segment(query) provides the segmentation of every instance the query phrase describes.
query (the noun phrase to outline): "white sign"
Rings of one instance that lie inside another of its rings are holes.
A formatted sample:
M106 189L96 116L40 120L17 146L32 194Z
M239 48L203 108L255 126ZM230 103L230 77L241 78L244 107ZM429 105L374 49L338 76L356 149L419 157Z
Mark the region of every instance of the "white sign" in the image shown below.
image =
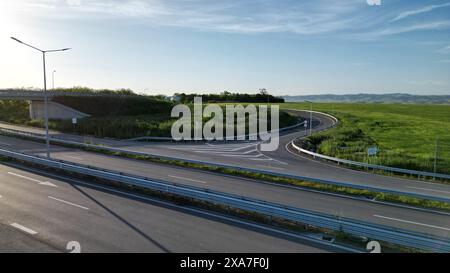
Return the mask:
M378 151L378 148L376 147L372 147L368 148L368 154L369 156L376 155Z
M73 124L77 124L77 118L72 118L72 122Z

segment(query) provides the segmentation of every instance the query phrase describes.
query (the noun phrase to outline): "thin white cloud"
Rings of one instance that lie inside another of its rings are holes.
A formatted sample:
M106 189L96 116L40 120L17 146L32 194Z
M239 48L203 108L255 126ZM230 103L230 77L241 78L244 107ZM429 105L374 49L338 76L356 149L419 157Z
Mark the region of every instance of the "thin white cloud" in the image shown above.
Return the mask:
M450 20L444 20L442 21L437 21L422 23L411 25L404 26L390 27L371 32L353 35L355 37L369 40L376 39L381 37L393 35L406 33L420 31L428 31L445 30L450 29Z
M403 12L401 12L398 16L393 19L392 18L392 22L404 19L408 17L413 16L424 13L430 12L436 9L444 8L446 7L450 7L450 2L446 2L448 3L445 3L437 5L431 5L420 8L415 10L411 10Z
M384 11L365 5L363 0L322 0L306 1L282 0L172 0L15 0L23 3L27 3L34 16L47 17L46 8L51 14L52 18L77 18L81 20L103 18L121 18L138 20L139 24L144 24L154 26L167 26L217 32L236 33L292 33L306 35L312 35L327 34L358 38L362 37L372 39L384 36L416 31L444 29L448 28L449 21L429 22L424 22L419 25L408 26L386 25L395 10L388 14ZM397 18L405 18L421 12L425 12L447 4L436 5L418 10L401 13ZM53 12L58 8L58 13Z
M358 11L367 7L360 5L362 0L346 0L334 1L328 0L302 1L280 0L248 0L244 1L220 0L209 1L205 0L94 0L87 1L75 0L17 0L24 1L35 8L54 10L55 6L59 8L58 16L62 18L66 17L94 18L100 16L139 18L141 23L146 23L156 26L172 26L212 31L238 33L258 33L285 32L305 34L314 34L341 31L360 25L366 27L371 20L364 20ZM40 16L45 16L45 12L41 12Z
M450 52L450 45L447 46L439 50L438 49L438 53L445 54L449 54Z

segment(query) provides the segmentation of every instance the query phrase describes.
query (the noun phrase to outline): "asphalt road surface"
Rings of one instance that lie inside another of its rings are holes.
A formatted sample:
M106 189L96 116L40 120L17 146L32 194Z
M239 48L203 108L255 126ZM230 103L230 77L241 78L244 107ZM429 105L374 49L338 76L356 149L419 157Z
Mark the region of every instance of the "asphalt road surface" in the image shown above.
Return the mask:
M119 170L128 173L171 182L216 190L222 192L240 195L315 211L379 224L442 236L448 236L450 232L450 216L446 214L439 214L427 211L418 210L365 201L302 190L259 181L234 177L171 166L87 152L70 148L52 146L52 158L59 159L114 170ZM0 136L0 147L35 154L45 155L45 146L41 143Z
M81 252L285 252L323 252L338 251L338 249L305 240L282 235L256 227L250 228L244 224L231 222L202 214L174 208L167 205L124 195L100 188L59 179L55 179L0 164L0 252L69 252L67 246L69 242L77 242L81 248Z

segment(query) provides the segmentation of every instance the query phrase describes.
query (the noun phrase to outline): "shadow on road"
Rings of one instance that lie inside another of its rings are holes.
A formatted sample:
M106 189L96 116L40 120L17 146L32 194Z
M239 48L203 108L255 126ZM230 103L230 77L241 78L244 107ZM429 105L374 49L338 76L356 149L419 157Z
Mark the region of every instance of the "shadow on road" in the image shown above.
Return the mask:
M132 229L141 236L145 238L148 241L152 243L162 250L163 251L167 253L170 253L171 251L152 238L135 226L119 215L110 209L81 189L76 185L70 183L71 186L85 196L94 202L116 218Z

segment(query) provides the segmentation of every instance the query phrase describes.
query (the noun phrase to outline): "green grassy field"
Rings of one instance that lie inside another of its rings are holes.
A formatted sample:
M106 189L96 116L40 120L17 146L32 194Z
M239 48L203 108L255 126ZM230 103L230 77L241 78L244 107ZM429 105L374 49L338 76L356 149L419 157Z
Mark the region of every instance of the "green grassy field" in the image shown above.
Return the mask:
M436 138L437 140L437 171L443 173L450 173L450 105L380 104L313 103L313 110L335 115L341 122L338 127L325 132L315 134L307 140L306 145L320 153L347 159L403 168L433 172L436 149ZM286 103L280 105L281 108L302 109L309 109L309 103ZM375 157L367 157L367 147L377 146L380 150L379 154Z

